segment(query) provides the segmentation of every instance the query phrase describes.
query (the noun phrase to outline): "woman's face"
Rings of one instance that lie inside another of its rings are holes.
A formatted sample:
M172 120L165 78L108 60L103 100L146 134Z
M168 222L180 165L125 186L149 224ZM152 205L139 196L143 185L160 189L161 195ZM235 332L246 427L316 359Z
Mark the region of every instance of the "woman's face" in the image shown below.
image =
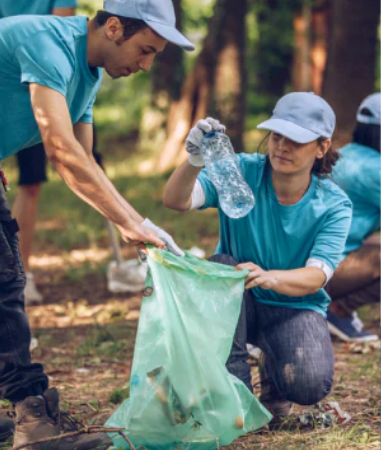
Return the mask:
M299 144L276 132L271 132L268 144L268 153L271 165L275 172L287 175L310 173L313 165L316 159L321 159L328 150L332 142L328 139L319 145L318 140L305 144Z

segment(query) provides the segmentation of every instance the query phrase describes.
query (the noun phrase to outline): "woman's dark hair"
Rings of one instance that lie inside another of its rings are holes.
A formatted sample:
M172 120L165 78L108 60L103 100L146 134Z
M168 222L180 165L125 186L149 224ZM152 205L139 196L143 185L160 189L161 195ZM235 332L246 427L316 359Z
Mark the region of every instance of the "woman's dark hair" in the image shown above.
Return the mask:
M310 172L320 177L327 176L332 173L333 168L340 157L339 152L331 145L324 157L320 159L316 159L312 168ZM258 153L267 154L267 145L271 132L269 132L266 136L261 142L258 147ZM327 138L322 137L318 139L318 144L321 145Z
M332 173L333 169L337 162L340 157L340 153L331 145L325 155L320 159L316 159L312 168L311 172L320 177L326 176ZM318 144L320 145L328 139L321 137L318 140Z
M380 125L372 124L366 124L358 122L355 129L353 133L353 142L364 146L369 147L380 152Z
M139 31L147 27L148 26L144 21L137 19L128 18L117 15L101 10L97 12L96 16L94 18L94 23L97 28L103 26L107 21L110 17L115 17L119 19L124 28L124 39L127 40L129 39Z

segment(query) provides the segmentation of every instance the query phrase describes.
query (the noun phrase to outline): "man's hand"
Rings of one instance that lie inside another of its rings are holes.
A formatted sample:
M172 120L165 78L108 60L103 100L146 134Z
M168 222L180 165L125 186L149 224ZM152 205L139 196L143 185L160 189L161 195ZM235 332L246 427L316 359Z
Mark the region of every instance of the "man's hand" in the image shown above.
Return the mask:
M276 287L279 281L276 276L275 271L266 271L261 268L253 263L249 262L247 263L243 263L236 266L234 270L242 270L249 269L249 274L245 280L245 289L250 289L256 287L260 287L266 290L275 290Z
M166 243L159 237L157 232L151 228L141 225L135 222L129 223L127 227L123 227L117 226L120 232L124 241L130 246L139 246L140 248L144 248L144 244L152 244L157 247L162 249L166 249Z
M142 226L148 229L155 231L160 239L165 242L165 249L166 249L175 255L183 257L185 254L176 244L171 236L166 232L159 227L152 223L149 219L145 219L143 223L142 222ZM162 247L160 246L160 248L164 248Z
M189 154L189 163L196 167L200 167L205 166L201 155L201 142L204 135L213 131L218 131L225 132L226 127L217 120L212 118L206 118L208 119L198 121L195 127L192 128L186 139L186 149Z

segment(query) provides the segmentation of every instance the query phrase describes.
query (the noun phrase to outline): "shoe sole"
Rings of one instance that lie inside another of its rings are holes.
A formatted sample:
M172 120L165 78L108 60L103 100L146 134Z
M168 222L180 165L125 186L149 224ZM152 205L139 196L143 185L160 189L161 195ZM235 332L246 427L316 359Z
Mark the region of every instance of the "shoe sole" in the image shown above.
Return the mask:
M329 332L343 341L348 342L364 343L367 342L379 340L379 337L376 335L372 335L356 338L351 338L345 334L331 323L327 321L328 327Z

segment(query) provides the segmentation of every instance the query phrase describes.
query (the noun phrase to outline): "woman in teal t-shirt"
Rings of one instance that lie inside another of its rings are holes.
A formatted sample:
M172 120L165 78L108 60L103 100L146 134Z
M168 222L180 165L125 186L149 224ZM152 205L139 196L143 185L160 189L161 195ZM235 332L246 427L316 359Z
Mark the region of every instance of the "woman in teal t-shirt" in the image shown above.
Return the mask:
M323 288L329 280L341 259L351 220L351 204L345 193L327 177L339 157L330 144L335 125L335 115L331 107L321 98L311 93L292 93L280 98L270 119L257 128L269 130L265 154L239 154L238 158L243 175L256 197L256 205L246 217L235 219L227 217L220 207L217 193L205 170L200 152L201 140L204 132L225 130L214 118L201 121L191 131L187 139L188 160L174 172L167 184L163 201L167 207L183 211L195 209L218 208L220 224L220 242L212 261L237 266L236 270L249 269L242 309L231 354L227 363L228 370L242 380L252 390L246 346L248 342L262 349L260 369L262 390L260 399L265 406L278 416L287 415L293 403L308 405L318 402L330 392L333 378L333 351L325 316L330 299Z

